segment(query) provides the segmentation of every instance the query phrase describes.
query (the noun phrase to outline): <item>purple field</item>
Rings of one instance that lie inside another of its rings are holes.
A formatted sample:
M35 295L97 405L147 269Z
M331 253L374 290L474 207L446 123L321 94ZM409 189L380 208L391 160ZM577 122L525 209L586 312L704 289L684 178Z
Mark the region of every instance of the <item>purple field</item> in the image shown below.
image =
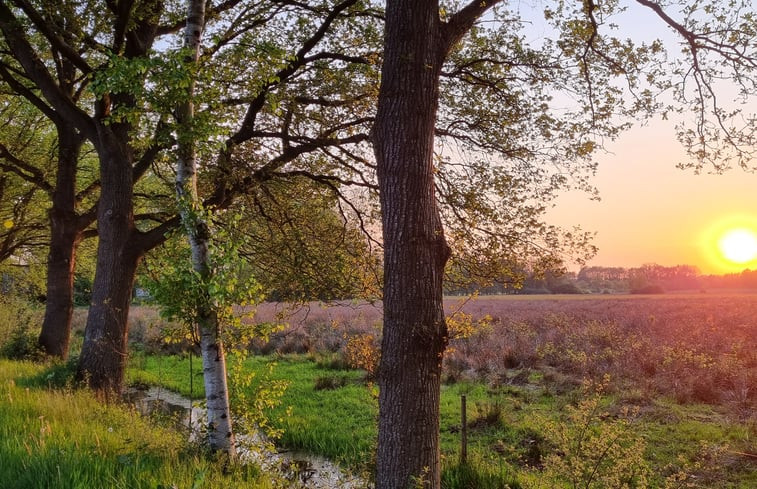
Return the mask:
M682 294L654 296L490 296L465 299L447 298L446 308L449 315L462 311L452 317L464 336L452 339L444 363L446 381L481 380L494 384L523 382L530 370L538 370L560 382L578 383L583 378L593 378L609 374L616 388L634 388L640 396L669 396L681 403L700 402L720 405L739 417L755 419L757 400L757 294ZM257 345L258 351L288 353L342 352L352 337L380 337L381 313L380 304L350 303L327 305L312 303L300 309L289 310L279 304L263 304L257 308L255 321L286 322L288 327L274 335L269 343Z
M716 406L743 421L757 422L757 294L728 293L639 296L487 296L470 299L447 298L446 305L454 335L444 360L445 382L482 381L492 385L524 383L536 371L557 388L570 389L584 379L610 375L612 387L642 400L665 396L681 403L701 402ZM376 351L357 351L359 358L377 356L380 342L382 315L380 304L342 302L335 304L310 303L296 308L282 304L265 303L257 307L253 321L281 324L282 330L273 334L268 342L257 340L249 346L255 353L270 354L300 353L330 357L345 364L355 363L355 349ZM164 325L152 308L138 307L133 309L131 338L151 349L165 351L166 346L159 341L160 330Z

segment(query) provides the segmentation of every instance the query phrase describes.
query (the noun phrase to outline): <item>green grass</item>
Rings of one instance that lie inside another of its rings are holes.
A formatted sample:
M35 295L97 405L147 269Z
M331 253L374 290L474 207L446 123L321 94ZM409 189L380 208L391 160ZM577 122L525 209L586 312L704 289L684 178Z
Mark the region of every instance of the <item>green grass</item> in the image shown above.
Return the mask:
M153 489L174 487L200 489L239 487L261 489L275 487L255 466L224 468L221 464L210 461L195 447L189 446L180 433L155 424L123 406L102 404L85 391L66 389L51 389L41 386L40 380L48 377L46 367L24 362L0 360L0 480L4 489L69 488L84 489L96 488Z
M553 389L540 375L530 375L532 383L526 386L503 386L493 389L479 383L460 383L443 386L441 402L441 446L447 487L499 487L495 481L506 480L514 488L519 480L523 487L561 487L545 480L540 470L543 458L555 449L545 435L547 423L561 421L564 406L581 398L577 390ZM352 468L363 470L371 468L376 436L377 389L360 382L361 372L335 369L302 355L287 355L276 357L253 357L246 360L244 369L262 376L271 362L275 363L272 378L289 380L290 384L279 406L271 414L272 423L285 430L280 444L289 448L308 451L328 457ZM727 419L707 405L680 405L664 398L648 401L634 425L634 434L643 437L646 443L645 458L652 469L650 487L662 487L664 477L681 468L696 477L697 487L748 488L757 487L757 477L753 462L734 452L754 452L754 428ZM128 380L159 384L189 394L189 370L187 357L146 357L135 360L128 372ZM476 462L462 467L458 462L460 443L460 396L463 392L467 396L470 458ZM199 362L195 359L194 396L202 397ZM621 401L609 395L603 401L609 407ZM713 447L720 447L721 453L717 458L712 455ZM333 389L318 389L319 385L334 385ZM324 382L330 376L338 380Z
M275 427L283 429L283 435L279 443L287 448L317 453L352 468L364 469L370 465L371 454L375 446L376 430L377 403L375 395L361 382L362 374L357 371L336 370L326 365L321 365L302 356L282 356L278 357L251 357L246 360L245 371L256 374L256 378L263 378L268 371L270 364L274 363L270 378L274 380L287 380L289 384L280 404L268 413ZM133 361L127 372L127 382L161 385L188 396L190 392L189 358L185 356L154 357L148 356ZM195 357L192 396L200 400L204 395L199 360ZM332 389L316 389L319 379L336 376L345 385Z

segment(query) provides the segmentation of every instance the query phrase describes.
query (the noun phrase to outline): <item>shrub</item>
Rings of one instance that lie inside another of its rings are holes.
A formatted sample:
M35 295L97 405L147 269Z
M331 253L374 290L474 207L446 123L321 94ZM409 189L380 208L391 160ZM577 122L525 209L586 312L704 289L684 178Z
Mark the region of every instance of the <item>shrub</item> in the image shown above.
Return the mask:
M630 291L631 294L663 294L666 292L662 286L655 284L650 284L648 285L644 285L639 287L633 288Z
M365 370L370 378L375 378L379 364L380 358L380 350L377 341L373 335L367 334L353 337L349 339L345 348L345 357L348 364L353 368Z
M338 375L332 374L330 375L321 376L315 378L314 385L314 390L331 390L346 386L349 382L349 377L345 375Z
M645 441L633 432L633 415L626 411L618 418L612 419L602 405L602 395L609 381L607 375L600 384L585 383L581 391L583 398L574 406L567 406L565 421L557 423L548 423L546 427L546 436L556 449L544 458L545 476L555 481L560 480L569 482L571 487L594 488L618 487L633 488L645 488L648 484L647 478L649 469L644 459Z
M27 301L15 296L6 296L0 299L0 355L7 358L16 359L38 359L43 355L36 344L42 319L42 310Z

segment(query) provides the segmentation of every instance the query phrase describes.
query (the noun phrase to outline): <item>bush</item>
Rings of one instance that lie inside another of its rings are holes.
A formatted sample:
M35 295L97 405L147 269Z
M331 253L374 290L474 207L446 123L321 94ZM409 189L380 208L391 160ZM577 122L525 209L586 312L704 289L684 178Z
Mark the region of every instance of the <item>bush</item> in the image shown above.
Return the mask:
M353 337L348 340L345 350L345 357L347 362L352 368L361 369L366 371L370 379L375 378L379 364L380 356L380 347L373 335L368 334Z
M612 419L604 408L602 397L610 378L606 377L598 384L585 383L582 390L582 398L576 406L566 406L566 419L560 423L549 422L546 427L546 436L556 449L544 458L544 467L547 478L553 481L566 481L572 487L580 487L588 489L597 489L609 487L644 488L648 486L649 468L644 458L645 440L636 434L633 422L634 414L625 412L616 419Z
M29 302L18 297L12 296L7 296L0 299L0 356L12 359L39 359L42 355L37 345L37 339L39 332L39 327L42 321L42 311Z
M631 289L630 292L632 294L664 294L665 291L662 286L654 284L649 284L651 285L646 285Z
M338 375L333 374L329 375L321 376L315 378L314 385L314 390L333 390L348 385L350 378L346 375Z
M89 277L78 274L76 274L74 280L74 304L77 306L89 306L92 296L92 281Z

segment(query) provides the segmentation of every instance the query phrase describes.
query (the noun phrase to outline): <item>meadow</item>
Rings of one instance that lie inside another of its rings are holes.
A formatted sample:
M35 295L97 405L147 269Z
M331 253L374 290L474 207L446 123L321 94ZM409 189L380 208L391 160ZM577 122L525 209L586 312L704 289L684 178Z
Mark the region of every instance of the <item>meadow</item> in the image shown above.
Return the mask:
M648 296L491 296L469 299L447 298L452 338L444 362L441 432L445 488L660 487L757 488L757 320L757 294L705 294ZM377 391L373 375L379 352L381 316L380 305L348 302L329 305L313 303L297 308L281 304L260 304L250 322L282 325L267 341L256 339L241 345L245 353L231 360L235 394L240 412L261 411L278 438L279 447L325 455L349 470L371 476L376 433ZM183 341L165 341L164 333L176 327L161 320L155 308L143 306L133 309L129 382L134 385L158 384L200 400L204 396L197 357L190 372L191 348ZM461 395L467 397L467 463L461 464ZM86 311L77 311L77 339L80 335ZM36 426L26 423L36 437Z
M467 395L470 454L485 476L525 487L551 487L590 476L571 473L571 467L582 466L597 479L584 487L610 487L622 460L630 461L624 471L641 473L651 487L755 487L757 416L757 295L745 294L681 294L660 296L502 296L446 300L453 338L444 361L445 383L442 394L442 439L448 478L460 472L460 395ZM323 454L355 470L370 473L375 430L377 392L371 375L379 354L381 314L380 305L348 302L329 305L312 303L296 309L279 303L258 306L253 321L286 324L266 341L253 341L246 346L253 356L246 360L245 369L263 376L274 363L271 377L290 382L279 406L270 413L274 425L282 430L281 446ZM135 357L129 374L141 382L158 382L188 394L188 359L181 345L153 345ZM152 311L143 310L141 339L151 337ZM583 426L597 438L580 439ZM614 447L600 444L601 439L616 439ZM194 396L202 395L196 381Z

